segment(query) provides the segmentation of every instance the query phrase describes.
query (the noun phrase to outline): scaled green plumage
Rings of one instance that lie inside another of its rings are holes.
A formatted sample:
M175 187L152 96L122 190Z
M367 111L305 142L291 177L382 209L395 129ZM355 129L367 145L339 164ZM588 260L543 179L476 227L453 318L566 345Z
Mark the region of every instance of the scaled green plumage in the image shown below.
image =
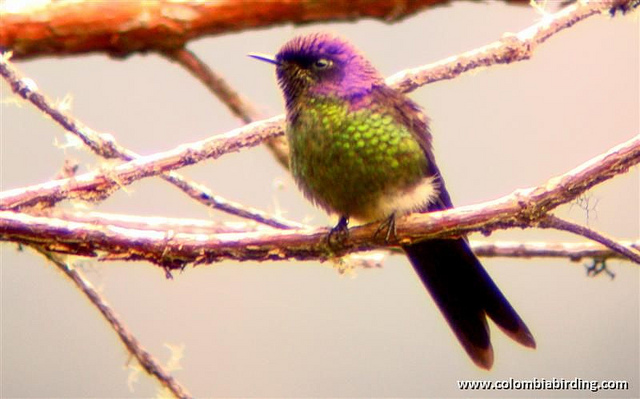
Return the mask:
M427 171L427 160L419 144L404 125L398 123L385 109L367 108L352 110L346 101L324 96L306 98L308 106L303 107L297 115L296 123L288 126L287 135L290 144L292 173L307 196L328 211L364 220L371 219L372 205L382 194L410 187L419 183Z

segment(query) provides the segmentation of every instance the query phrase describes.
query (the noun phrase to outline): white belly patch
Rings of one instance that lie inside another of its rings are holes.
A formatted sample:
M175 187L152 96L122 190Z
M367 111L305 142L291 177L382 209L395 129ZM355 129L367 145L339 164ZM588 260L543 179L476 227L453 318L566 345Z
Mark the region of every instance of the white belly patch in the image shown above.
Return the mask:
M434 177L425 177L417 184L406 189L392 192L384 193L372 207L367 210L364 221L382 220L395 213L398 216L417 211L423 208L434 201L439 195L438 185L435 181Z

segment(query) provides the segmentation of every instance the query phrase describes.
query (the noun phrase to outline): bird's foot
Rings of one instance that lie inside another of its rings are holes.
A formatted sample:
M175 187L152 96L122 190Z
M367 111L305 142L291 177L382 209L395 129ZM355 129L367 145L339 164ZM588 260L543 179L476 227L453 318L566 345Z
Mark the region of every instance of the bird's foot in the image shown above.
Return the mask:
M377 238L382 232L386 230L385 237L385 243L389 243L391 236L393 239L397 239L397 235L395 217L395 213L393 213L379 225L374 234L374 238Z
M337 225L332 228L329 233L327 237L327 241L330 246L333 242L342 243L347 239L349 235L348 226L348 217L341 216ZM333 238L336 241L332 241Z

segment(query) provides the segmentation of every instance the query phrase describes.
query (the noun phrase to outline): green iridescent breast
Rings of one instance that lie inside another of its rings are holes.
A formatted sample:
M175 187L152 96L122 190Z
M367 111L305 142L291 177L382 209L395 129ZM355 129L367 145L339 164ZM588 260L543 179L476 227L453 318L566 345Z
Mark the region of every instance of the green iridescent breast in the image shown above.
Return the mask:
M394 118L392 110L386 111L379 104L352 112L345 101L323 97L309 99L302 107L298 108L296 118L288 123L287 134L291 150L291 168L295 179L307 197L328 211L364 220L371 219L371 210L382 196L387 193L412 187L426 175L427 161L422 149L409 130Z

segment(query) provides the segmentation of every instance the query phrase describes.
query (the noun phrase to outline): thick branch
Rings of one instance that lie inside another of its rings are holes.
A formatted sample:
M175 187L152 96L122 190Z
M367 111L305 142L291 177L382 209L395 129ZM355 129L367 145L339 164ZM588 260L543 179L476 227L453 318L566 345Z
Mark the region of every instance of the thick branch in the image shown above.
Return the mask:
M147 260L170 268L181 267L188 263L208 263L227 259L246 260L325 259L356 251L385 246L384 237L374 237L378 226L374 223L351 229L348 239L341 243L327 244L328 229L323 228L281 231L259 231L243 233L199 234L123 228L107 225L103 226L86 223L71 223L63 220L4 211L0 213L0 240L40 245L51 251L64 252L96 257L105 252L108 259ZM426 214L413 214L397 220L397 238L390 240L391 245L404 244L427 238L453 236L476 232L487 233L496 229L536 227L555 207L572 200L592 187L621 173L640 162L640 135L589 161L565 174L551 179L540 187L518 190L507 196L482 204Z
M67 222L84 223L103 226L107 225L123 229L161 231L176 233L203 234L210 235L228 233L243 233L268 229L260 224L243 222L218 222L209 220L129 215L97 212L70 212L54 209L41 216L59 219ZM567 243L533 242L511 242L507 241L491 242L470 241L475 254L482 257L494 257L527 258L535 257L568 258L575 262L583 258L627 258L620 253L619 248L615 251L610 248L611 244L605 246L592 242ZM373 267L372 264L379 266L380 258L384 256L384 252L380 251L381 256L375 252L371 251L361 255L375 254L373 263L371 259L358 263L362 267ZM618 243L628 249L634 249L640 252L640 242L622 241Z
M13 11L0 9L0 48L11 49L18 59L50 55L58 56L79 54L91 52L102 52L123 56L136 52L157 51L171 51L184 47L188 41L205 36L290 23L298 24L323 21L354 20L364 18L373 18L389 21L399 20L432 6L449 3L453 0L419 0L409 1L387 0L325 1L309 0L286 0L252 1L222 0L214 2L204 1L99 1L49 2L46 6L28 7ZM512 3L529 4L524 0L505 0Z

